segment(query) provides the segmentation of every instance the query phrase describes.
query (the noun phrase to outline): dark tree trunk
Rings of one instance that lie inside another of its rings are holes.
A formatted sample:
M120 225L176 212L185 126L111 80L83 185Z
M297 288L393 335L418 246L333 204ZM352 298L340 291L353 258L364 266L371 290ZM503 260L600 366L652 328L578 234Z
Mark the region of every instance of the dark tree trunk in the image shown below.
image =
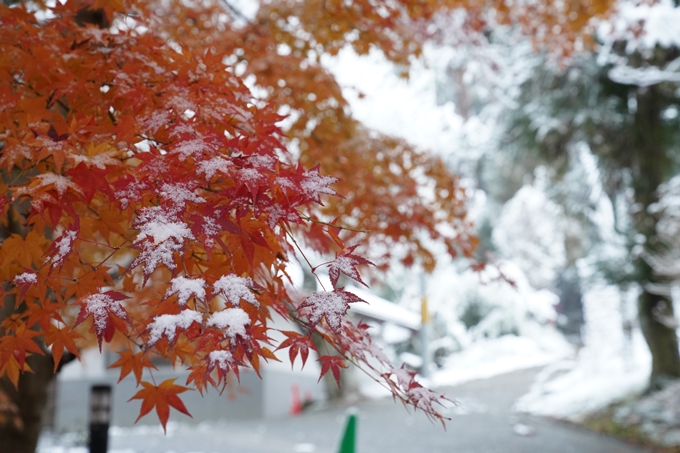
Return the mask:
M667 297L651 292L648 288L643 290L638 300L638 310L641 329L652 356L652 369L650 379L650 390L658 390L670 379L680 378L680 356L678 352L678 344L675 326L673 304ZM647 263L641 261L638 265L638 270L647 270L649 286L668 284L656 277Z
M50 392L50 385L55 378L53 357L50 352L41 341L37 340L37 344L43 349L45 355L33 354L27 357L26 361L32 372L25 372L20 375L17 389L6 375L0 378L0 393L5 403L0 416L0 453L34 453L43 424L42 420L43 412L48 402L48 396ZM26 235L25 220L22 213L24 210L19 202L14 202L14 209L9 210L5 225L0 225L0 244L7 237L12 234ZM22 311L25 307L22 303L17 304L13 296L6 296L4 300L0 300L0 321ZM18 177L16 174L7 175L4 171L0 176L4 182ZM64 357L70 360L70 354Z
M637 280L643 290L638 301L639 318L642 331L652 355L652 370L650 378L650 389L657 389L666 380L680 377L680 356L675 328L675 322L672 302L666 296L659 294L658 288L669 285L668 279L655 273L645 259L645 255L664 254L664 247L657 235L658 215L651 213L649 208L658 201L658 187L667 180L673 164L668 157L661 120L661 95L658 86L638 88L637 95L637 110L635 114L635 142L631 147L633 185L637 209L633 217L636 231L644 237L644 254L636 259Z
M0 425L0 447L1 452L22 453L34 453L36 448L42 425L42 414L48 400L48 388L54 377L53 368L53 362L51 356L33 355L26 360L34 373L27 372L22 374L19 380L18 391L6 376L0 380L0 390L6 394L18 410L18 424L8 419L6 423Z

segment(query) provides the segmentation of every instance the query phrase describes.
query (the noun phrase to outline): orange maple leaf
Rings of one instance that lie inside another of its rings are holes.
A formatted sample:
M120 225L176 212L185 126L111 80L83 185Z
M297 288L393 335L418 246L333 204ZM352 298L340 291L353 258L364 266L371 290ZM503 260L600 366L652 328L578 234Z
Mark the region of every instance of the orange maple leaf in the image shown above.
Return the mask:
M17 390L20 375L24 372L33 372L33 370L29 367L28 363L23 362L23 365L20 365L17 359L13 356L9 356L7 362L0 366L0 376L7 376Z
M44 355L44 353L32 338L41 334L31 330L27 330L23 322L11 335L0 338L0 376L7 376L17 389L20 375L24 371L33 372L25 361L31 352Z
M80 358L77 347L76 346L74 340L83 337L76 332L66 327L60 329L54 325L50 325L49 330L45 335L44 340L46 345L51 345L51 349L54 362L54 372L56 373L65 348L66 349L77 357Z
M118 353L121 357L115 362L108 367L111 368L121 367L120 376L118 382L119 382L133 371L138 385L140 383L144 367L157 369L145 355L141 352L134 354L131 350L118 351Z
M37 265L41 264L41 259L47 241L44 236L34 231L30 231L24 239L18 234L13 234L8 238L3 241L0 247L0 251L7 261L4 262L7 264L14 262L24 268L31 268L32 265Z
M33 338L42 334L26 328L25 324L21 323L15 330L12 335L6 336L0 338L0 351L4 352L0 356L0 364L4 365L10 356L13 356L17 361L20 367L23 367L28 352L44 355L43 351L38 345Z
M186 387L173 384L176 379L172 378L164 381L158 386L142 381L141 384L144 388L136 393L129 401L136 399L142 399L139 417L134 421L136 422L151 411L155 407L159 419L165 431L170 409L172 407L184 414L191 417L183 402L177 395L191 389Z

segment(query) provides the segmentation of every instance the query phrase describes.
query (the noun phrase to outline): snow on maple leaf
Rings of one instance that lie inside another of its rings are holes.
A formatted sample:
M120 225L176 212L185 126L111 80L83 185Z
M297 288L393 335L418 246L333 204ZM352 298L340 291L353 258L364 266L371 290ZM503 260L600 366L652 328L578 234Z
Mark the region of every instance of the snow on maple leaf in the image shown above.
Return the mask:
M338 288L331 292L326 291L320 292L315 292L310 296L298 307L298 311L308 308L311 310L308 316L309 321L312 327L316 326L320 322L322 318L325 318L328 325L331 330L336 333L340 332L343 318L349 307L348 303L359 302L366 302L354 294L342 290L342 288Z
M149 188L145 182L137 182L133 176L129 175L125 175L125 176L114 182L113 185L117 189L114 193L115 197L120 203L122 209L126 209L132 201L139 204L141 201L143 192Z
M246 337L246 326L251 323L250 318L246 312L240 308L229 308L219 312L213 313L207 322L207 326L215 327L224 331L225 335L234 340L236 336Z
M233 222L230 219L229 212L229 208L221 207L216 207L212 204L204 207L201 214L192 214L189 220L192 224L191 228L194 235L202 241L208 252L210 251L216 242L226 248L227 246L220 240L219 233L228 232L232 234L243 234L242 230Z
M141 124L144 130L149 130L152 134L157 132L161 127L165 126L170 123L171 117L169 112L165 111L160 112L156 111L149 117L141 121Z
M296 210L292 208L287 209L277 204L268 207L264 210L268 213L268 224L272 231L281 219L287 222L296 223L301 223L300 213Z
M301 182L300 180L300 185L305 195L311 200L321 204L320 194L337 195L336 191L327 186L338 181L338 179L333 177L320 175L318 168L317 168L303 172Z
M232 352L225 350L215 350L217 351L212 351L208 354L207 359L208 366L206 368L206 374L208 374L217 368L219 377L218 382L224 381L228 372L232 370L239 380L240 381L238 366L243 366L242 362L234 358Z
M240 277L234 274L222 276L213 286L215 294L220 294L233 305L239 305L241 299L246 301L259 308L259 303L255 298L251 290L254 286L252 279Z
M34 181L38 179L37 183L33 182L28 186L24 186L16 188L16 193L19 195L31 195L39 188L52 185L59 195L59 196L63 196L67 189L70 188L77 192L82 194L81 189L67 177L54 173L44 173L36 176Z
M200 236L202 234L204 238L203 242L206 248L211 250L215 243L215 239L222 230L219 227L215 219L211 217L203 217L200 224L195 222L192 227L194 233Z
M5 147L3 150L2 155L0 155L0 166L5 166L9 162L12 167L14 162L21 162L22 159L30 160L33 155L33 149L30 147L23 144L11 143L6 143Z
M362 357L366 360L375 363L376 361L392 370L391 361L380 347L374 344L370 336L367 332L369 325L362 323L355 325L345 318L343 321L343 336L340 341L344 350L356 357Z
M181 114L188 110L196 111L197 107L195 103L189 99L190 91L184 88L177 88L171 97L166 100L166 104L173 109L176 113Z
M163 158L164 154L160 156L155 155L144 161L144 163L140 165L140 171L154 178L158 178L166 174L170 171L170 167L167 161ZM141 159L142 154L138 154L135 156Z
M191 185L183 183L173 184L164 183L161 188L160 195L178 206L184 206L187 201L198 203L206 203L205 199L195 194L194 191L195 187L191 187Z
M267 155L255 154L248 157L248 162L255 167L264 168L271 171L274 171L277 160L271 156Z
M176 337L178 328L186 330L195 322L201 324L203 319L201 313L190 309L186 309L177 314L168 314L158 315L154 317L152 322L148 325L146 330L149 332L149 338L145 347L149 348L158 342L164 335L171 345Z
M32 196L30 203L33 209L37 212L41 213L44 211L46 203L51 204L56 204L57 200L48 193L41 193Z
M362 280L356 266L359 265L374 264L366 259L357 255L351 254L357 246L353 246L345 250L334 260L328 264L329 270L329 277L334 287L336 287L341 272L349 277L367 287L369 286Z
M31 286L37 284L38 280L37 274L33 272L29 271L15 276L12 281L16 286L21 288L18 297L17 301L21 301Z
M229 102L222 98L215 99L211 99L212 102L201 106L201 112L203 116L218 121L223 121L225 117L235 120L241 123L246 123L252 119L252 113Z
M100 352L102 345L102 339L108 342L112 339L115 332L115 328L110 315L114 315L129 324L130 320L125 310L120 301L129 297L114 291L108 291L91 295L84 298L80 301L81 308L73 327L74 328L91 316L92 317L94 329L98 340Z
M141 252L132 263L130 268L134 268L138 265L143 264L143 269L145 276L145 282L148 277L157 267L161 263L165 265L168 269L173 270L177 267L174 261L174 253L183 249L184 245L176 242L172 240L168 240L159 244L155 244L150 242L144 242L141 246Z
M443 423L444 419L434 406L435 404L442 405L442 400L452 401L443 395L437 394L431 390L424 387L416 381L416 373L406 370L403 366L399 368L394 368L388 373L389 379L393 382L396 377L396 385L395 390L402 392L410 404L416 408L422 410L429 418L438 419Z
M248 187L251 192L256 192L259 185L268 185L268 181L266 177L259 171L255 169L251 168L243 168L238 171L237 175L239 180Z
M132 227L141 230L134 243L142 241L148 237L152 237L155 244L161 243L171 239L181 244L184 239L195 239L187 224L177 219L175 213L170 209L163 206L155 206L142 209L135 221Z
M204 173L208 180L212 178L218 171L224 173L229 174L229 168L233 166L232 162L219 156L210 159L201 161L198 165L198 169L197 173L200 174Z
M108 29L102 29L91 27L86 27L79 31L85 36L89 38L99 44L106 44L106 40L110 35Z
M140 52L134 52L130 51L127 55L130 60L136 60L144 64L149 68L153 70L156 75L160 75L164 74L167 70L156 62L150 56ZM148 73L144 75L150 78Z
M174 294L178 294L178 302L180 306L186 305L190 297L194 296L196 300L201 302L206 303L206 293L205 288L206 282L203 278L192 279L181 276L171 279L171 288L168 288L165 295L166 298Z
M209 369L217 368L224 371L228 371L231 364L233 360L233 356L231 352L224 350L219 350L215 351L211 351L208 356Z
M436 411L433 404L438 402L438 395L433 392L432 391L421 386L415 386L409 389L408 389L406 393L409 400L417 409L420 409L427 413L435 413Z
M170 138L177 139L189 137L203 137L197 131L191 124L182 122L183 123L177 123L170 126Z
M142 264L146 280L161 262L169 269L173 270L177 267L174 258L174 253L180 251L184 248L184 239L193 240L194 236L187 224L177 219L174 210L165 206L156 206L142 209L140 213L133 224L133 228L138 228L140 232L134 242L133 247L142 251L131 264L131 269Z
M69 136L66 134L60 137L59 137L55 130L51 126L48 136L40 136L35 138L34 144L40 147L47 148L52 153L66 154L73 150L73 145L64 139ZM64 87L64 92L70 88L76 88L72 85L68 88ZM54 131L53 136L50 132Z
M189 156L196 157L200 156L205 151L210 151L214 152L216 151L215 147L207 143L201 139L190 139L181 141L172 149L171 154L179 154L180 161L185 161Z
M82 162L89 166L93 166L102 170L105 170L107 165L112 166L118 166L122 164L119 160L114 158L117 154L116 152L105 152L91 157L79 154L72 154L68 156L73 162L75 166Z
M392 372L396 378L399 385L406 391L414 381L415 373L407 370L403 367L393 369Z
M282 188L288 189L292 191L299 191L300 187L291 179L287 177L281 176L279 176L275 178L274 183Z
M63 265L66 258L72 251L74 243L78 236L78 230L67 230L57 239L53 242L48 251L48 256L45 260L45 264L51 263L51 269Z
M363 349L366 353L384 365L391 364L390 360L382 349L371 342L369 342ZM370 336L369 339L370 340Z
M15 285L36 284L38 280L37 279L37 274L30 272L26 272L15 276L12 281Z

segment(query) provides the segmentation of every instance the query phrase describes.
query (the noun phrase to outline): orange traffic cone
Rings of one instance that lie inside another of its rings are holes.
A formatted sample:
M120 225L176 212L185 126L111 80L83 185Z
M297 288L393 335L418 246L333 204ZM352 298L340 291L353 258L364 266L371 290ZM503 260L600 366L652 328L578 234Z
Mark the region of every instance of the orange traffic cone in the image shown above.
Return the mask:
M292 403L290 411L290 415L296 415L302 412L303 406L301 401L299 388L297 384L292 384Z

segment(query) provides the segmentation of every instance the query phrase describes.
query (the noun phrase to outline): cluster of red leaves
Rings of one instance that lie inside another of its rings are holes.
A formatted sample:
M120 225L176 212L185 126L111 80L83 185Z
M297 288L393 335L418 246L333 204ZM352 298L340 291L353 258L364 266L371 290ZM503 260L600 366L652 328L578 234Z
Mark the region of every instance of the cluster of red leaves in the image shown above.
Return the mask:
M187 389L168 380L158 385L142 380L153 367L149 359L152 353L191 369L187 382L200 391L209 386L224 388L227 374L248 366L258 373L262 360L277 360L267 324L273 311L306 327L304 335L290 332L278 348L306 359L314 344L308 339L316 330L341 356L321 356L322 375L330 371L337 378L346 361L367 362L375 355L388 371L376 370L394 394L436 418L444 418L431 406L438 396L422 389L417 394L430 402L421 405L412 396L416 381L392 379L397 375L364 331L343 319L349 303L360 300L336 286L341 272L363 284L356 266L369 264L330 229L319 225L316 210L325 195L334 195L335 179L296 164L287 151L275 123L281 119L272 109L255 102L233 68L224 64L229 55L215 49L199 52L175 42L173 46L155 30L140 2L104 2L107 24L88 25L82 2L70 1L53 5L41 21L22 4L12 8L0 5L0 140L3 146L0 161L3 226L8 235L0 245L0 278L3 300L12 313L0 323L0 376L7 376L16 386L22 374L31 371L25 359L31 354L52 354L56 371L65 349L74 354L94 338L119 350L120 379L132 372L142 389L132 398L142 400L140 418L154 408L165 426L170 407L188 413L177 395ZM294 225L315 225L312 233L302 227L295 230L340 251L329 265L334 290L315 293L293 310L284 283Z
M369 254L373 250L386 251L379 256L370 256L382 268L395 255L408 265L418 262L430 269L434 267L434 257L428 243L444 244L451 256L470 256L476 244L466 217L465 194L458 179L439 158L428 152L416 149L404 141L368 130L351 116L340 86L320 62L320 54L335 54L344 45L351 46L362 55L377 47L391 60L405 68L410 58L420 53L425 36L418 32L420 25L451 6L450 2L421 3L410 0L391 2L354 1L350 8L340 2L321 2L314 0L275 2L263 1L252 18L246 18L226 7L222 1L212 0L191 4L177 0L150 3L148 8L157 29L190 47L202 48L206 46L227 56L228 60L258 87L258 97L277 110L290 115L284 141L298 149L300 162L308 167L320 165L320 171L340 179L333 187L344 196L319 208L325 219L340 219L340 224L351 228L342 231L346 242L360 241L360 253ZM333 252L336 244L327 242L327 229L315 222L305 225L307 245L327 253Z

